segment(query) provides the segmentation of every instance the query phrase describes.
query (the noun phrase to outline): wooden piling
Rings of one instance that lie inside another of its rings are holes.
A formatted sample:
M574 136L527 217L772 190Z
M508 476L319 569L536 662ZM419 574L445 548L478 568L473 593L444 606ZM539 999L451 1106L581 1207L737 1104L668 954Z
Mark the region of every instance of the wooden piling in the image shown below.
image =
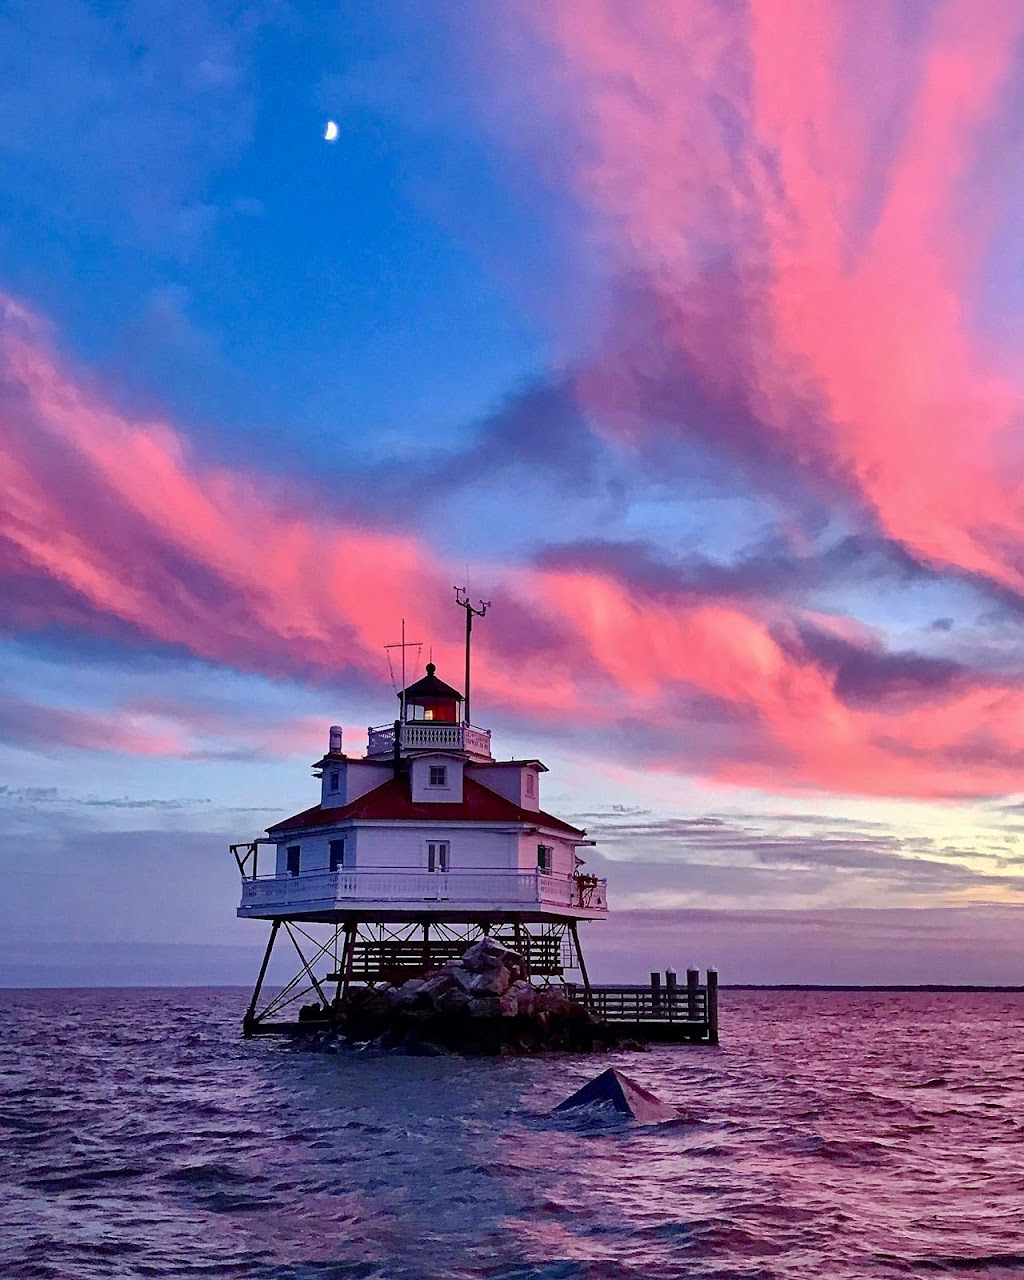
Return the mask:
M652 997L652 1008L655 1016L660 1016L661 1012L661 976L660 971L651 971L650 978Z
M699 970L693 967L688 967L686 971L687 1013L687 1020L693 1022L700 1021L702 1016L699 983Z
M678 992L677 974L674 968L667 968L665 972L665 988L664 1011L670 1021L678 1017L679 1011L677 1002Z
M708 1034L708 1042L712 1044L718 1044L719 1040L718 1027L718 971L714 968L708 968L706 979L707 1022Z

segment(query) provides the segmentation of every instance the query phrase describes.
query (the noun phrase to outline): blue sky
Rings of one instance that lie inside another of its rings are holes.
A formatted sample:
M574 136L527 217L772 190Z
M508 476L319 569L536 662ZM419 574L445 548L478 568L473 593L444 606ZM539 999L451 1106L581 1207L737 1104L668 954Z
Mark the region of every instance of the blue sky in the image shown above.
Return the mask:
M80 943L137 941L156 855L169 894L161 942L250 941L234 920L227 845L310 800L309 765L335 721L351 734L390 717L393 694L383 648L405 618L454 680L461 632L449 589L464 581L496 603L481 629L475 711L509 753L541 754L551 768L546 802L566 818L587 814L616 903L631 911L898 911L1003 912L1020 900L1019 763L1024 757L1021 598L1019 291L1007 266L1019 260L1020 15L997 6L980 21L958 0L921 11L885 1L855 16L836 3L779 23L757 2L644 13L596 0L517 5L96 3L10 5L0 17L0 530L0 808L7 825L12 917ZM85 857L92 881L78 913L66 878ZM1001 950L1003 980L1020 980L1022 956ZM922 932L906 931L906 947L929 969Z

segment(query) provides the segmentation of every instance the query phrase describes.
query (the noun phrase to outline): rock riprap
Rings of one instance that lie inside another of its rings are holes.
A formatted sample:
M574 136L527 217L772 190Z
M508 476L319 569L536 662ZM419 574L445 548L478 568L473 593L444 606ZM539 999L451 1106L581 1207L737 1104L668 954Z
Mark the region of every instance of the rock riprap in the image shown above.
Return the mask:
M420 978L411 979L396 987L385 985L353 990L337 1017L333 1031L321 1034L355 1043L371 1042L378 1049L415 1054L460 1053L474 1055L525 1054L549 1051L594 1052L620 1043L616 1029L594 1018L587 1009L554 988L537 988L530 983L524 959L488 936L471 946L461 957Z

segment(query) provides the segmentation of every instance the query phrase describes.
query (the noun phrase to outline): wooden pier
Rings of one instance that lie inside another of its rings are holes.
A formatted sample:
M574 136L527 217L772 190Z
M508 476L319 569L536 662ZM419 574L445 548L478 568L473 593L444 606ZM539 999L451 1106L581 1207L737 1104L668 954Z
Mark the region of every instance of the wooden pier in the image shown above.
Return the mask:
M650 985L600 985L564 984L565 994L585 1007L596 1017L627 1033L636 1041L651 1043L687 1043L718 1045L718 977L716 969L708 969L704 984L697 969L687 969L685 985L678 984L675 972L669 968L664 975L652 971ZM254 1021L246 1027L246 1035L285 1035L306 1034L325 1029L331 1025L331 1018L311 1015L298 1020L280 1021ZM330 973L328 981L338 976ZM403 964L402 977L407 976Z
M587 1007L596 1017L617 1027L629 1028L637 1040L658 1043L692 1042L714 1045L718 1044L718 977L716 969L709 969L702 985L698 969L687 969L685 986L678 983L675 971L668 969L664 976L652 971L650 985L594 985L587 989L577 984L566 984L567 994Z

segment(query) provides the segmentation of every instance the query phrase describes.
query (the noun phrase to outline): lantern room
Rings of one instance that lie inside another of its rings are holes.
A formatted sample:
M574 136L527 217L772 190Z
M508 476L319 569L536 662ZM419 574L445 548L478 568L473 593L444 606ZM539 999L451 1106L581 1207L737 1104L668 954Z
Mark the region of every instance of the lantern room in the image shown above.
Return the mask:
M461 722L460 704L463 700L462 694L436 676L434 663L427 663L425 676L406 688L399 694L403 722L435 722L457 724Z

